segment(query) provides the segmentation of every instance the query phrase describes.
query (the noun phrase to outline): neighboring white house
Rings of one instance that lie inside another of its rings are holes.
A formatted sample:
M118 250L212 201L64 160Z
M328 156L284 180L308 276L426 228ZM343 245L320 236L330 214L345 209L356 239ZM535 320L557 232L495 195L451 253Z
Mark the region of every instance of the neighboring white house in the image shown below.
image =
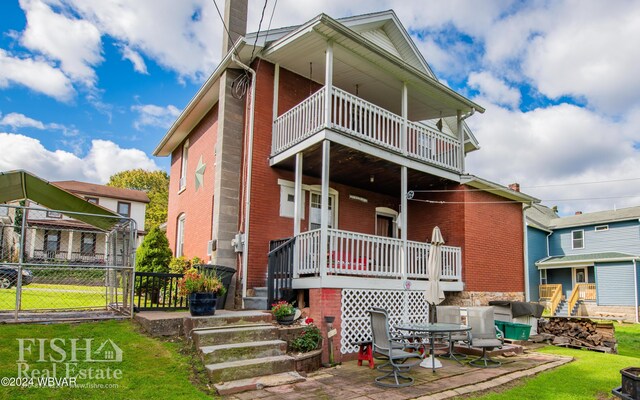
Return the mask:
M105 262L106 252L106 235L103 231L56 211L29 209L27 213L28 224L31 228L27 234L27 258L31 262L58 260L67 260L73 263L92 264L100 264ZM76 181L60 181L53 184L86 200L118 213L135 221L138 232L137 243L141 241L145 234L145 213L149 198L145 192L136 190L117 188L107 186ZM117 246L123 248L129 248L128 238L123 238L123 247ZM28 206L36 206L36 203L30 202Z

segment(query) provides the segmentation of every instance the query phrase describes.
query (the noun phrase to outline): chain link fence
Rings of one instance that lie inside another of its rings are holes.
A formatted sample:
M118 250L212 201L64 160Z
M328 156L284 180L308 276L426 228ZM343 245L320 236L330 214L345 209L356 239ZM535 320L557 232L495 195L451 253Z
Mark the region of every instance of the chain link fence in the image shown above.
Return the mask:
M74 217L90 215L61 210L50 210L32 207L0 205L0 320L44 320L66 318L97 318L132 315L135 244L137 232L133 219L117 216L98 216L105 225L113 226L109 231L82 222Z

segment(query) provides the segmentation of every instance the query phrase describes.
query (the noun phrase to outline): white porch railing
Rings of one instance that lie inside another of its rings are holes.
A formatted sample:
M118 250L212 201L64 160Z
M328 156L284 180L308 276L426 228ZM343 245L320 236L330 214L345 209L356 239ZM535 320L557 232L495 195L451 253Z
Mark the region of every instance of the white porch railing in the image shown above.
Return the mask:
M326 88L321 89L276 119L273 126L272 145L272 156L277 154L298 143L324 128L329 128L366 141L393 152L402 154L423 162L456 171L461 171L459 156L460 144L458 140L421 124L409 121L391 112L335 87L331 88L331 121L325 121L324 105ZM403 129L406 125L406 139L403 139Z
M328 248L326 252L320 252L320 230L314 230L301 233L297 239L296 259L294 263L294 277L314 275L320 275L321 255L325 254L328 260L326 274L331 275L337 275L360 276L370 278L392 278L399 279L403 277L401 264L402 240L398 239L333 229L329 229ZM407 241L407 268L406 279L428 280L428 271L427 266L430 244L421 242ZM461 251L460 247L442 246L441 281L461 281Z

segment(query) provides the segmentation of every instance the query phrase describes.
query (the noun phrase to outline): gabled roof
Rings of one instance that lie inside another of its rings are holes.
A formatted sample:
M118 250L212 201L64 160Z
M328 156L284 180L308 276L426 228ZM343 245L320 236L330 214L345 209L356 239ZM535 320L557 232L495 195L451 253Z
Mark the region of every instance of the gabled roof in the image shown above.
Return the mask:
M558 216L556 212L550 208L540 204L533 204L532 207L526 209L525 214L526 220L528 225L538 229L546 231L551 232L550 227L551 221L558 218Z
M565 228L598 224L617 222L631 220L640 220L640 206L635 207L632 207L588 213L558 218L551 220L549 226L550 228L555 229Z
M630 261L639 259L639 256L627 253L613 252L602 252L600 253L554 256L545 258L536 262L535 265L539 267L539 269L554 268L559 268L577 264L584 265L592 265L596 262L609 262Z
M72 211L80 214L69 214L70 217L104 230L111 230L119 221L120 215L99 205L91 203L80 197L58 187L23 170L0 172L0 203L5 203L27 199L31 200L45 207L65 214L65 211Z
M512 190L504 186L473 175L467 175L461 175L461 183L477 189L484 190L496 195L516 202L527 203L538 203L541 201L534 197L528 195L521 192Z
M71 180L69 181L61 181L53 182L51 183L63 189L73 193L91 196L98 196L124 200L137 201L135 202L149 203L150 201L148 195L144 191L122 188L113 187L109 186Z

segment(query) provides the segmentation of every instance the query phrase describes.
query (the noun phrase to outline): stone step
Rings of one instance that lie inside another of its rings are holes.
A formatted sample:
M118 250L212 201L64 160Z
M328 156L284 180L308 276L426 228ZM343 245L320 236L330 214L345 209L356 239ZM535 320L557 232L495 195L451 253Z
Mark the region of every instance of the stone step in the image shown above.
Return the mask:
M193 331L191 336L196 348L211 345L220 345L236 343L256 342L263 341L274 340L278 338L278 330L274 325L259 324L261 325L224 327L198 330Z
M293 371L291 372L287 372L265 376L241 379L214 385L219 395L224 396L251 390L258 390L270 387L292 384L305 381L306 379L297 372Z
M244 305L244 309L247 310L266 310L268 309L267 304L267 297L243 297Z
M273 319L272 314L268 312L254 311L234 311L233 314L227 314L219 312L212 316L194 317L193 316L184 318L183 324L185 336L190 337L191 330L209 327L221 327L231 325L237 325L263 323L270 323Z
M294 370L294 361L293 357L285 355L268 357L246 360L241 360L205 365L209 378L212 383L218 383L273 374L292 371Z
M256 297L264 297L264 298L268 297L268 288L266 287L254 287L255 298Z
M287 342L280 340L269 340L271 341L252 342L217 345L206 346L200 347L200 354L204 364L210 364L249 359L256 358L261 358L277 356L286 354L287 346Z

